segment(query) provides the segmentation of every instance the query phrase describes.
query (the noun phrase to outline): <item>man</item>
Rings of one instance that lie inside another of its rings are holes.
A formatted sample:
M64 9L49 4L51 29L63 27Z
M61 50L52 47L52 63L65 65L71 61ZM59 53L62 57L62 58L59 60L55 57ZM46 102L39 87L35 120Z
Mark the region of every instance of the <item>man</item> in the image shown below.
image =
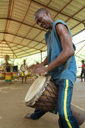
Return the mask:
M34 73L42 74L43 73L48 72L51 76L55 83L55 84L59 86L58 101L57 100L58 105L59 123L60 128L80 128L76 119L73 115L71 109L71 101L73 89L73 83L75 82L76 78L76 70L77 72L75 59L74 52L75 47L72 43L72 36L67 24L60 20L54 21L54 19L52 19L50 12L43 8L41 8L35 13L34 18L37 24L42 27L46 29L49 29L45 35L45 37L47 45L47 56L45 60L40 64L34 67L33 72ZM40 110L36 109L35 110L33 114L29 114L29 113L24 117L28 119L34 119L32 120L38 119L43 115L46 113ZM46 67L44 66L47 65Z
M81 65L82 70L81 71L81 76L80 74L81 78L81 82L83 82L83 77L82 76L84 73L84 83L85 81L85 65L84 60L80 61L82 62L82 67Z
M23 84L23 80L25 76L25 82L26 84L27 74L25 74L25 71L27 71L28 67L26 64L26 60L24 60L22 65L21 65L20 69L22 72L22 82Z

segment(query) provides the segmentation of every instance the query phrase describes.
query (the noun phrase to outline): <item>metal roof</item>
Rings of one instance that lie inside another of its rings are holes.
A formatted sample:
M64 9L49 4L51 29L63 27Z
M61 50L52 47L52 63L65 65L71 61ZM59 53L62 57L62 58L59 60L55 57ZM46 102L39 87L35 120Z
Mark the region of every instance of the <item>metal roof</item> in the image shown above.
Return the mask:
M44 29L39 27L35 22L34 18L34 14L37 10L38 9L43 7L47 9L51 13L52 17L56 20L60 19L67 23L72 33L72 35L74 35L84 30L85 28L85 0L0 0L0 58L4 58L2 57L7 54L12 58L20 58L26 56L27 56L41 52L48 50L45 42L45 38L44 36L46 32L46 30Z

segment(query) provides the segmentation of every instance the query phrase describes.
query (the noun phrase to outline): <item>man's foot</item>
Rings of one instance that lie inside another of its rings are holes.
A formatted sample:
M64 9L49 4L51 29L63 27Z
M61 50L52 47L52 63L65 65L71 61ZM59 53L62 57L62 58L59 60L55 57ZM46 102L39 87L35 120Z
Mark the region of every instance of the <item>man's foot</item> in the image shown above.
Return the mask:
M32 114L28 113L25 117L27 119L31 119L30 115Z

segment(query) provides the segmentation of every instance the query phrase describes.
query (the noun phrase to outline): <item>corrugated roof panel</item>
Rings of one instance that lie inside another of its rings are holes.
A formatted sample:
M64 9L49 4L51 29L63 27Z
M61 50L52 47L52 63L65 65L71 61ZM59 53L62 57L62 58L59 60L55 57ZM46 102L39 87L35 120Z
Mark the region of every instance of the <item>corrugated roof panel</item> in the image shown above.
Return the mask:
M2 40L2 44L5 44L7 42L3 41Z
M32 39L36 37L40 32L42 30L40 30L33 28L32 28L28 35L26 37L30 39Z
M29 52L29 48L28 50L22 50L21 55L22 53L23 51L24 53L24 54Z
M84 25L82 23L75 27L76 30L80 30L81 31L83 29Z
M36 27L38 29L39 27L39 30L43 30L44 29L37 24L35 24L34 27Z
M17 22L13 21L10 21L8 29L8 32L11 33L16 34L21 24Z
M18 48L22 48L24 46L19 45L15 46Z
M0 33L0 40L3 40L4 34L2 33Z
M77 31L82 31L82 30L84 26L85 25L81 24L77 26L71 30L73 36L74 35L75 35Z
M12 47L10 48L14 51L13 52L18 49L17 48L17 47Z
M0 0L0 17L3 18L7 18L8 13L9 1L10 0Z
M28 54L23 54L25 55L21 54L23 55L17 55L18 58L20 58L28 56Z
M46 41L45 40L41 41L46 44Z
M66 22L66 23L70 29L79 23L78 21L71 19Z
M44 5L46 5L51 1L49 0L33 0L36 1Z
M66 8L62 10L62 13L64 13L70 16L71 16L77 12L77 11L83 7L84 7L84 2L83 4L79 3L77 2L79 1L74 0L76 1L72 1Z
M7 48L8 47L3 47L3 51L10 51L11 49L9 47ZM2 50L2 47L0 47L0 50Z
M12 42L14 37L13 35L7 34L6 33L6 37L5 40L8 41Z
M8 54L12 54L14 53L10 50L9 52L8 51L4 51L5 55L6 54L9 53Z
M2 48L2 52L4 47L7 48L8 48L8 45L6 44L0 43L0 47Z
M18 54L19 51L19 53L23 50L19 49L16 49L18 50L13 50L15 51L13 52Z
M26 45L31 41L29 40L25 39L20 43L24 46L28 46Z
M85 7L84 9L74 16L74 18L79 19L81 21L85 20Z
M35 39L37 41L42 41L45 37L45 32L42 31Z
M73 28L71 31L72 35L75 35L76 33L76 32Z
M17 20L22 21L29 6L30 2L31 1L26 0L20 1L22 0L18 1L20 0L15 0L14 5L13 11L12 18L15 18Z
M47 46L46 46L42 48L41 51L46 51L47 50Z
M11 48L17 44L11 43L9 45Z
M28 23L26 24L33 26L35 22L34 17L34 13L33 15L31 10L31 12L29 11L28 10L29 14L28 12L24 21L24 23Z
M40 43L36 46L35 47L35 48L40 50L41 48L45 46L45 44Z
M29 17L29 18L25 23L31 26L34 26L35 22L34 20Z
M22 24L17 34L18 35L23 36L21 37L25 37L29 31L31 27L27 26Z
M29 50L29 48L28 47L25 47L21 48L21 50Z
M43 6L38 4L32 1L29 9L26 17L24 21L24 23L29 23L27 24L33 25L35 23L34 16L35 12L40 8L45 7Z
M61 20L65 22L69 17L65 16L61 14L58 14L56 18L54 19L57 20Z
M66 4L71 0L63 0L62 2L59 0L52 0L52 2L47 6L54 9L58 11L60 11L65 5L66 7Z
M11 57L12 56L13 58L13 53L8 53L10 54L7 54L8 55ZM4 59L4 55L6 55L6 51L5 53L4 51L2 54L2 55Z
M35 21L33 17L32 18L27 16L24 21L24 23L29 24L27 25L33 26L35 23Z
M34 48L33 49L32 47L30 50L29 48L29 53L36 50Z
M85 0L76 0L78 3L83 5L85 2Z
M33 41L27 46L32 47L33 47L39 43L34 41Z
M22 52L24 51L20 52L19 49L17 53L16 51L16 55L23 55L28 53Z
M16 36L13 41L13 43L20 44L23 39L24 38L18 37Z
M7 20L1 19L0 20L0 32L4 32L5 31L6 21Z
M38 50L35 51L30 53L27 55L31 55L36 54L41 52Z
M50 9L47 7L46 9L49 11L53 19L55 16L55 15L59 14L55 11L51 9Z
M81 8L84 6L85 0L73 0L71 4L72 6L73 4L73 8L76 7L80 9Z
M32 1L30 8L33 12L34 15L35 11L37 11L39 9L44 7L44 5L40 5L39 3L34 3L36 2ZM39 1L38 0L38 2L39 2Z

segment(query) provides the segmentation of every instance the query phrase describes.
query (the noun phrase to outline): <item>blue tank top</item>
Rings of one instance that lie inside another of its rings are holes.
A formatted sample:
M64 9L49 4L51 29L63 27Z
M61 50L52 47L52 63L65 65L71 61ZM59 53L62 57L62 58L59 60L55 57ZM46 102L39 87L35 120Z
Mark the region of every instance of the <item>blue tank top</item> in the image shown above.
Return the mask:
M67 28L72 38L72 35L69 28L68 27L66 23L60 20L58 20L53 23L53 27L51 32L50 33L49 29L45 35L46 40L47 44L47 58L48 64L55 60L59 55L61 53L62 49L62 47L57 33L55 28L56 24L60 23L64 24ZM63 71L62 71L65 64L59 66L48 72L48 74L50 74L53 79L54 79L56 84L58 84L59 80L64 79L68 79L73 83L75 82L76 78L76 71L77 71L75 58L74 54L71 58L70 64L69 64L68 68ZM75 51L75 47L73 43L73 45Z

